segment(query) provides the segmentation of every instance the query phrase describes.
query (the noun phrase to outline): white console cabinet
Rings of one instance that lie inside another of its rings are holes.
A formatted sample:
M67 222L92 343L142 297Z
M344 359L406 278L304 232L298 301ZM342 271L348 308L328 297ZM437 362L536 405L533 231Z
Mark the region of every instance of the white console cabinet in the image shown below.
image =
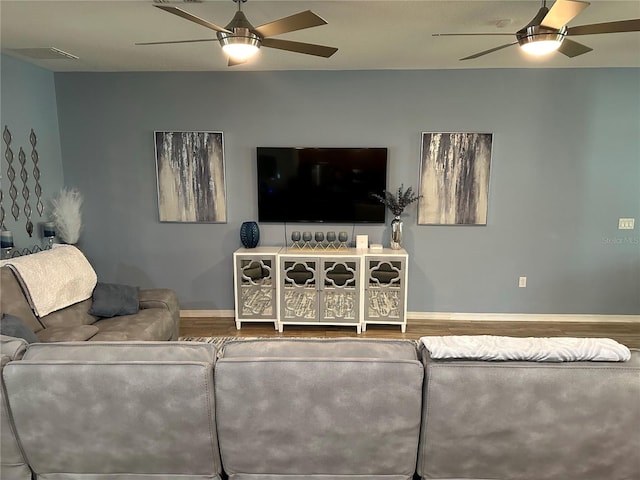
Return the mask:
M259 247L254 249L240 249L234 253L234 286L237 329L241 328L242 322L273 321L276 328L282 332L285 325L303 324L355 326L358 333L365 330L368 324L383 324L400 325L402 333L406 331L407 266L408 256L405 250L386 249L374 252L352 249L328 249L324 250L271 247Z

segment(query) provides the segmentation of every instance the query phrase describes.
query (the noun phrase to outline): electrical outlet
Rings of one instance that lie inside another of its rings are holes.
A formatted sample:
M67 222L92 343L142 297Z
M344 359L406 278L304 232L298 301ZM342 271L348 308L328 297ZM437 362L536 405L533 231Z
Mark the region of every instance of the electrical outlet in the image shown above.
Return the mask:
M634 228L635 219L633 218L619 218L619 222L618 227L619 230L633 230Z
M526 288L527 284L527 277L525 276L521 276L520 278L519 276L518 287L521 288Z

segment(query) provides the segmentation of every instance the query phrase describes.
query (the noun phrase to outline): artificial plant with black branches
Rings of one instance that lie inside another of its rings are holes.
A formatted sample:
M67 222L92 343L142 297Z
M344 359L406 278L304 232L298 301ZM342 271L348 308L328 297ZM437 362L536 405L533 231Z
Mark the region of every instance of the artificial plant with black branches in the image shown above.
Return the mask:
M400 216L408 206L418 200L423 195L416 195L410 185L405 191L402 183L395 194L389 191L384 190L382 195L371 193L372 197L377 199L382 203L396 216Z

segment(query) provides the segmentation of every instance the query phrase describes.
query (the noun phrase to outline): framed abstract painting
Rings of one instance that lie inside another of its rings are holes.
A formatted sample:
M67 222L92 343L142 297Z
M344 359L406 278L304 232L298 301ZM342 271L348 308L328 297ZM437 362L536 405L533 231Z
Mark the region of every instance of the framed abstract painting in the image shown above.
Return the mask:
M419 188L421 197L418 201L418 224L425 225L487 225L489 181L493 135L489 133L436 133L422 132L422 138Z
M227 223L223 136L222 132L178 132L154 131L159 215L160 222L221 223Z

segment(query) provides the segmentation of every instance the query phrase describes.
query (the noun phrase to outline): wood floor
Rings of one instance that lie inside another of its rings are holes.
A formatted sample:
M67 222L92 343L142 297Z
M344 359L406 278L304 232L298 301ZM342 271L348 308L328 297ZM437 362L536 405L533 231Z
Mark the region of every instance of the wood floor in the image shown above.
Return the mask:
M273 323L243 323L241 330L236 330L234 318L207 317L199 318L181 318L180 336L266 337L359 337L363 338L416 339L428 335L500 335L522 337L544 337L559 336L582 337L602 337L611 338L631 348L640 348L640 324L611 322L601 323L553 322L529 322L519 321L515 322L416 320L409 319L406 334L401 334L399 326L368 325L367 331L357 336L355 327L317 326L285 326L282 335L275 330Z

